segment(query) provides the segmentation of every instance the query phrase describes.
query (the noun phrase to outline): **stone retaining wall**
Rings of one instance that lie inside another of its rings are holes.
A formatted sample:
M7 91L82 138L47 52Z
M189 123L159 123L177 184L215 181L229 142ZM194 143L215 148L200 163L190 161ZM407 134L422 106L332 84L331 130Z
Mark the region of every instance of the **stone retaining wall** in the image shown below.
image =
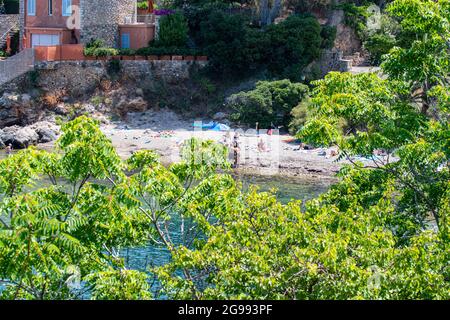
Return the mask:
M163 60L119 61L115 62L98 60L94 61L49 61L36 63L35 69L38 74L37 81L37 86L47 91L59 90L63 90L72 95L82 95L93 90L98 87L102 80L109 79L111 75L111 72L117 72L117 78L131 82L153 84L161 83L172 84L189 81L191 74L191 68L201 68L206 65L207 61L181 61ZM118 66L118 70L112 71L111 70Z

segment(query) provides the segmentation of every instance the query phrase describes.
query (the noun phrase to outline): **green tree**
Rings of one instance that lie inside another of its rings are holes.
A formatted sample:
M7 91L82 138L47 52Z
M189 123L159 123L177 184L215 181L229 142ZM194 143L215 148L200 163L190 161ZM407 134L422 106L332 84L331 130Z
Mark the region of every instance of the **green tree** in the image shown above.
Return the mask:
M356 203L342 211L333 204L327 204L327 195L322 199L308 202L305 209L301 210L301 203L294 201L286 205L279 204L272 193L257 193L254 189L248 193L240 193L230 209L217 216L221 223L203 225L207 238L193 249L178 247L174 252L172 262L154 270L162 282L165 294L172 298L189 299L195 298L204 299L419 299L448 299L448 272L445 268L447 256L445 252L446 242L433 232L425 232L410 238L408 245L397 245L398 239L393 232L385 227L394 209L389 200L389 193L375 205L367 209ZM191 276L187 279L179 272L188 269Z
M98 123L83 116L62 126L63 133L57 142L57 152L53 153L31 149L25 150L0 161L0 190L2 197L0 205L0 278L2 286L1 297L8 299L75 299L89 295L95 299L147 299L151 297L148 281L148 274L137 270L128 270L120 251L124 248L147 244L149 240L155 245L162 241L169 250L175 246L169 233L165 233L167 222L174 217L188 220L195 213L207 220L212 218L211 212L205 213L203 208L212 210L222 204L215 198L215 191L226 189L233 181L231 176L216 174L216 170L229 168L224 148L207 141L201 142L194 140L187 141L182 153L185 160L168 168L163 168L154 152L148 151L137 152L125 163L119 158L111 143L98 128ZM184 243L193 242L200 231L191 224L183 235ZM124 172L135 172L128 176Z
M261 128L269 128L272 122L284 125L289 124L290 113L293 107L299 104L303 97L307 96L308 88L306 85L299 83L293 83L288 80L279 80L277 81L261 81L257 83L255 89L247 92L240 92L229 97L227 105L235 111L232 116L236 119L248 124L253 124L258 121Z
M0 261L1 297L5 299L73 299L89 297L93 299L151 299L150 278L156 276L162 285L160 294L175 299L204 299L209 298L296 299L448 299L448 236L443 227L445 215L439 224L439 232L431 230L417 230L406 237L398 231L414 223L398 214L397 190L392 179L381 190L370 188L370 176L358 169L329 192L303 206L297 200L283 206L272 193L260 193L256 190L244 191L227 172L230 166L226 159L227 149L210 141L188 140L183 144L181 161L168 167L162 166L154 152L145 150L134 153L127 161L121 161L110 142L99 130L98 123L85 117L80 117L63 126L56 153L27 149L0 161L0 190L3 196L0 207ZM164 248L169 252L171 260L147 273L129 268L120 253L123 248L144 244ZM436 200L448 214L450 192L447 186L445 195Z
M421 112L426 114L433 104L433 96L428 95L430 91L436 85L448 86L450 70L450 30L449 26L450 8L449 1L445 0L434 1L428 0L395 0L386 8L390 14L398 20L403 32L408 33L411 39L410 43L405 47L396 47L387 55L383 64L383 69L393 79L403 80L409 84L411 94L417 103L421 103Z
M332 73L323 80L316 82L316 87L313 91L311 108L316 115L300 130L299 137L313 143L327 145L334 144L340 147L341 156L354 164L353 169L343 170L344 186L350 184L364 192L358 197L363 205L370 206L381 197L383 190L396 189L396 216L402 221L410 221L409 226L403 224L397 231L406 236L426 227L427 221L430 215L444 237L448 237L448 216L449 146L448 141L450 136L448 120L449 115L448 66L449 57L448 38L449 33L448 14L448 1L397 0L387 6L390 13L399 18L399 23L404 30L416 33L417 39L407 48L395 47L387 56L382 67L388 79L382 79L374 74L357 75ZM337 192L334 200L345 206L346 200L345 192ZM353 156L362 156L372 160L371 164L356 163ZM386 150L387 157L374 157L374 150ZM342 131L338 124L342 122L347 124ZM427 112L430 107L433 111L431 115Z
M179 47L183 48L187 45L188 35L188 25L186 20L183 14L177 11L176 13L163 16L160 20L160 27L158 37L158 39L151 45L159 47Z

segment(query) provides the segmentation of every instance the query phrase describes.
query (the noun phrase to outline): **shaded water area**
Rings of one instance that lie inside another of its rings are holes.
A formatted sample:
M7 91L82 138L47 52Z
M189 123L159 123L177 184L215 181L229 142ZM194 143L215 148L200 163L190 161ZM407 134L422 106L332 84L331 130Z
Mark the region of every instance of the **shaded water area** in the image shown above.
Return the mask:
M332 184L333 180L306 177L296 178L281 176L240 175L234 177L242 183L244 189L247 189L250 185L254 185L258 186L260 191L267 191L275 189L277 198L281 203L286 203L293 199L307 200L316 197L322 193L326 192ZM170 261L170 254L167 249L149 244L148 246L133 248L129 248L122 251L122 254L125 258L128 268L137 269L143 271L147 271L151 268L163 265ZM178 230L170 230L173 240L177 241ZM152 291L156 292L159 288L158 282L153 283ZM173 221L174 225L178 225L177 221Z

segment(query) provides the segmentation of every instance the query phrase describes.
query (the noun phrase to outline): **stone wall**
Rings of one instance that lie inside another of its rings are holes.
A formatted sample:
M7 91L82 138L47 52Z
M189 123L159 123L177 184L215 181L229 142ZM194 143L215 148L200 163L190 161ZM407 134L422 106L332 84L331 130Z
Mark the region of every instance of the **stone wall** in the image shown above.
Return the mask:
M342 51L335 49L330 50L323 50L319 59L315 61L308 65L304 72L307 77L313 79L319 78L323 78L326 74L332 71L345 72L349 72L352 67L352 60L344 59Z
M205 66L207 62L203 61L183 61L161 60L151 61L143 60L141 61L120 61L118 71L112 71L111 62L107 61L73 61L51 62L40 62L36 64L35 69L38 73L36 86L46 91L64 90L67 94L75 96L82 95L93 91L100 85L102 81L111 78L111 72L117 72L115 78L130 84L136 83L151 86L159 84L175 85L182 82L189 81L191 74L191 68L201 68Z
M5 15L0 15L0 37L4 37L3 36L11 27L15 26L19 26L19 14L9 15L3 14ZM4 38L0 38L0 48L2 48L5 43L5 39Z
M82 43L86 43L93 39L100 39L104 41L106 46L113 47L118 47L119 41L119 29L118 25L124 23L125 17L134 15L135 9L135 0L80 0L81 41Z

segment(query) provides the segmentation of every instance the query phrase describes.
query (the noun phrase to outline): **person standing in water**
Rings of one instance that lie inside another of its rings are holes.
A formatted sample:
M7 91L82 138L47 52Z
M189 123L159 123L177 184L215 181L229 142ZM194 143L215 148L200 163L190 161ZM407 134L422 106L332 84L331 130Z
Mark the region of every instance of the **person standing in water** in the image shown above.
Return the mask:
M234 136L233 143L234 159L234 168L238 168L239 167L240 157L240 146L239 137L239 133L236 132Z
M12 153L12 147L11 143L9 144L5 147L5 152L7 156L11 155Z

